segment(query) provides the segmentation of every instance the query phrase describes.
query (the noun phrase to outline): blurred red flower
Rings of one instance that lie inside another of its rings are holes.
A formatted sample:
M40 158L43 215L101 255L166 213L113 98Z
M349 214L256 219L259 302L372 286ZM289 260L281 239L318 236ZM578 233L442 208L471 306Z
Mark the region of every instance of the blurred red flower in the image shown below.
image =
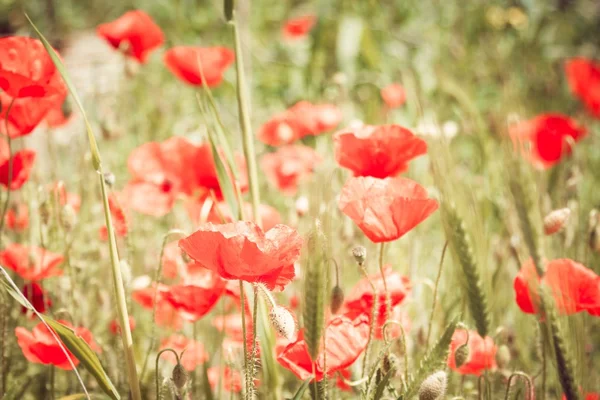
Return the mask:
M173 279L179 276L180 264L183 264L182 253L176 241L167 244L164 248L162 260L162 273L165 278L169 279Z
M541 280L542 284L546 285L551 291L559 312L568 315L587 310L590 314L600 316L600 277L591 270L581 264L569 259L556 259L545 264L546 272ZM539 301L539 294L537 286L540 282L532 259L529 259L521 268L514 281L514 288L517 304L523 312L533 314L537 312Z
M77 214L80 210L81 204L81 199L79 195L74 193L67 192L64 182L59 181L55 183L48 186L48 190L53 194L51 195L56 196L58 203L62 206L70 205Z
M45 120L49 128L57 128L61 127L65 125L72 119L73 113L69 111L65 113L65 102L55 105L46 115Z
M338 126L342 119L342 113L335 105L329 104L315 104L305 101L300 101L285 111L274 116L261 127L258 133L258 139L271 146L278 146L291 143L306 136L315 136L333 129Z
M374 294L369 280L374 284L378 294L378 316L374 334L377 339L383 339L382 327L388 318L386 318L386 300L383 279L379 272L369 276L369 279L363 278L357 283L346 298L342 312L347 318L353 319L361 315L365 315L370 320L374 299ZM384 271L392 309L401 303L411 290L411 283L408 277L403 276L399 273L392 270L392 266L388 264L384 266ZM389 332L393 326L391 326Z
M38 281L49 277L62 275L63 271L58 268L64 259L62 255L53 253L42 248L34 246L25 246L18 243L10 243L4 250L0 251L0 264L16 272L23 280Z
M285 39L290 40L302 39L302 38L306 37L315 24L317 20L316 16L312 15L307 15L288 19L285 23L282 28L282 33Z
M163 32L150 16L143 11L139 10L134 10L125 13L117 19L111 22L99 25L97 28L97 34L108 42L114 49L121 49L128 55L141 63L145 63L150 53L163 44L164 40Z
M521 122L510 127L509 133L515 149L520 151L526 159L538 168L545 169L549 168L559 163L562 157L571 153L571 147L573 143L577 142L586 136L587 130L583 127L578 125L575 121L568 117L560 114L542 114L528 121Z
M155 322L158 326L169 327L174 330L180 329L183 323L183 320L179 313L166 298L169 288L167 285L159 284L156 299L156 305ZM148 310L153 310L155 287L155 283L150 287L136 290L132 292L132 299Z
M231 210L226 202L219 202L215 205L209 197L200 202L195 199L186 202L186 208L192 222L197 225L207 222L217 223L229 223L235 220L231 214ZM263 230L268 230L276 225L281 223L281 217L278 210L266 204L259 204L259 213L261 217ZM252 216L253 214L252 204L245 202L243 206L244 214L247 220L253 220ZM203 207L206 215L202 216ZM210 204L206 204L206 202L211 202Z
M202 76L204 76L206 83L209 87L214 87L219 85L223 79L223 75L228 68L235 60L235 55L233 51L228 48L222 47L203 47L177 46L168 50L164 55L164 62L168 69L178 78L185 83L196 86L203 85Z
M591 59L581 58L575 58L567 61L565 65L565 70L570 88L574 95L578 97L585 105L591 114L597 118L600 118L600 63Z
M208 360L208 355L205 351L203 344L187 338L183 335L175 334L161 341L161 349L170 348L176 351L180 355L185 349L185 351L179 360L186 371L194 371L197 366L201 365ZM175 355L170 352L165 352L161 356L175 366L176 362Z
M265 233L255 223L244 221L234 223L217 225L210 223L203 225L191 235L179 241L179 245L190 257L206 268L215 272L224 279L238 279L250 282L262 283L271 290L277 289L281 290L295 277L294 263L299 257L302 244L302 237L293 229L284 225L277 225Z
M22 293L36 310L41 313L45 313L46 309L52 306L52 301L47 295L46 291L42 287L41 285L36 282L32 282L24 285L22 289ZM21 312L25 314L30 310L26 307L22 306ZM32 317L36 317L33 314Z
M197 321L212 310L225 291L225 281L215 274L207 270L205 272L206 279L199 280L197 276L193 283L187 283L171 286L165 294L165 298L179 313L184 319L193 322Z
M337 372L345 369L352 365L365 349L367 345L369 334L369 322L365 315L353 320L343 316L335 316L328 322L324 334L327 345L324 353L322 347L315 363L315 375L316 381L320 381L324 378L325 356L326 360L327 375L332 376ZM301 329L296 340L285 347L278 355L277 359L280 364L289 370L300 379L304 380L310 377L313 371L313 366L304 338L304 331Z
M71 366L65 354L46 326L41 322L35 326L31 332L22 327L16 327L15 332L18 342L26 359L32 363L43 364L50 364L64 370L72 370ZM101 349L94 340L91 332L85 328L81 327L73 327L69 322L60 320L57 321L73 329L77 335L90 345L91 349L97 353L101 353ZM75 366L79 365L79 360L63 345L64 348Z
M378 178L384 178L398 175L408 169L408 161L427 152L427 145L425 141L415 136L411 131L398 125L384 125L382 126L365 126L355 129L348 129L337 132L334 136L336 160L340 166L347 168L354 172L354 176L370 176Z
M270 183L279 189L285 195L292 195L296 194L299 184L311 176L314 169L322 160L321 156L314 150L308 146L296 145L289 145L279 148L276 152L266 154L262 157L261 164L262 169Z
M427 191L416 182L402 177L380 179L369 177L355 177L349 179L343 187L338 204L341 211L353 220L371 241L375 243L392 241L401 237L424 220L438 208L438 201L427 197Z
M474 375L479 376L487 369L492 369L496 368L496 364L495 357L497 349L492 338L487 336L483 338L474 330L469 330L469 341L468 345L469 351L469 356L467 360L461 367L457 368L455 361L455 353L458 347L466 343L467 337L467 331L463 329L459 329L454 332L450 347L450 353L447 364L452 369L463 375Z
M114 335L120 335L121 333L121 327L119 322L117 318L114 319L109 322L109 331ZM133 331L134 330L136 326L136 322L133 316L129 316L129 318L128 318L131 331Z
M23 203L18 203L12 205L7 211L5 218L6 227L11 230L16 231L23 231L28 227L29 223L29 215L28 206Z
M207 372L209 383L213 391L217 389L219 384L219 379L223 379L223 389L228 392L237 393L241 392L242 388L242 378L240 372L227 366L223 367L223 369L221 372L221 367L217 366L208 369ZM260 382L255 379L255 386Z
M397 108L401 106L405 103L406 99L406 94L403 86L399 84L393 83L381 89L380 94L386 105L390 108Z
M34 163L36 155L35 151L26 149L13 153L12 162L12 169L11 174L9 177L10 161L10 154L8 145L4 140L0 140L0 184L6 188L9 187L10 190L18 190L28 181L30 173Z
M109 209L111 214L112 222L116 237L123 237L127 235L128 231L128 219L122 206L118 198L118 195L114 193L110 193L108 199L109 205ZM100 239L104 241L108 240L108 232L107 227L104 225L100 227L99 233Z
M214 317L211 322L214 327L221 332L224 332L226 337L231 340L242 343L243 339L243 327L242 322L241 313L239 310L232 314L228 314L223 316L219 315ZM251 336L252 328L252 313L248 309L245 316L246 330L248 336L247 340L252 340Z
M584 400L600 400L600 393L587 393L584 398ZM564 395L563 394L562 400L568 400L566 396Z

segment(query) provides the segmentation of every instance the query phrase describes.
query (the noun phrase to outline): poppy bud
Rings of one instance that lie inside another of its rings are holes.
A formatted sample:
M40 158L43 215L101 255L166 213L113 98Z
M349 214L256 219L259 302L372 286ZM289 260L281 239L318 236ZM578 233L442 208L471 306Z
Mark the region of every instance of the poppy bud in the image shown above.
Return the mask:
M571 211L569 208L564 208L560 209L554 210L547 215L544 219L544 230L546 235L551 235L561 230L565 225L570 217Z
M61 111L65 117L66 118L70 117L73 111L71 103L68 99L69 98L66 98L61 107Z
M49 205L47 201L42 202L39 207L39 212L42 224L46 226L49 222L51 213Z
M103 174L103 178L106 185L110 187L113 187L116 181L116 178L114 174L110 172L106 172Z
M455 352L454 357L456 367L459 368L467 362L469 358L470 354L468 343L468 342L458 347Z
M224 12L226 21L230 22L233 18L234 2L234 1L235 0L224 0Z
M342 288L338 285L337 285L332 289L331 296L331 300L330 307L332 314L337 314L343 303L344 299L344 293Z
M497 364L500 369L503 369L507 367L511 360L511 358L510 349L505 345L501 345L498 349L497 353L496 354L496 360Z
M419 400L437 400L441 399L445 396L447 384L447 377L445 371L438 371L426 378L422 383L419 389Z
M355 246L352 250L352 254L359 265L361 265L365 262L367 253L366 248L363 246Z
M387 353L384 357L382 365L382 371L385 375L386 374L392 369L399 370L400 365L400 361L396 355L392 353Z
M74 209L71 204L66 204L62 209L60 213L60 221L64 228L68 231L72 230L77 222L77 217L76 213Z
M184 368L181 363L178 362L172 371L172 380L176 388L180 390L185 386L188 380L188 374Z
M274 306L271 310L269 314L269 318L272 324L278 333L285 338L290 341L294 339L295 334L296 324L295 320L291 312L284 307L280 306Z

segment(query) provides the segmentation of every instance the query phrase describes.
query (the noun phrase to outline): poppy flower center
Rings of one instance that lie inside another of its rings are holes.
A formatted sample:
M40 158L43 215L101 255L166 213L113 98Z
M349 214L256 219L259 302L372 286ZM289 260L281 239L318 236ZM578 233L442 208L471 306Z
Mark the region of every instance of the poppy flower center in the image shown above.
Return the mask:
M280 140L284 142L288 142L292 140L294 135L293 129L286 123L282 123L278 125L277 130L277 136Z

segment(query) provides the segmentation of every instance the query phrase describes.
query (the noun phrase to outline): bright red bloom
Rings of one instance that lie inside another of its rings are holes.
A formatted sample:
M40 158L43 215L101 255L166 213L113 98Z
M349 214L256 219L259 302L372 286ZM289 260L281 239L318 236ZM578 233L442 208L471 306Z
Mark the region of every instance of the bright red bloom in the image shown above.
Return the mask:
M235 55L233 51L228 48L222 47L205 47L177 46L168 50L164 55L164 62L168 69L178 78L185 83L196 86L203 85L202 76L204 76L206 83L209 87L214 87L219 85L223 79L223 75L228 68L235 60Z
M116 318L109 322L109 331L114 335L120 335L121 333L121 327L119 322ZM129 320L130 330L132 331L134 330L136 326L136 322L133 316L129 316Z
M223 367L223 377L222 375L223 383L223 389L228 392L239 393L242 389L242 378L240 372L227 366ZM207 372L209 383L213 391L216 390L219 384L219 379L221 379L221 368L218 366L208 368ZM256 383L259 382L255 379Z
M282 33L285 39L290 40L302 39L302 38L306 37L315 24L317 20L316 16L312 15L308 15L304 16L298 17L287 20L282 28Z
M35 326L31 332L22 327L16 327L15 332L18 342L26 359L32 363L52 365L64 370L72 370L71 366L65 354L46 326L41 322ZM73 329L77 335L90 345L91 349L96 352L101 354L101 348L96 344L90 331L82 327L74 327L66 321L59 320L59 322ZM75 366L79 365L79 360L63 345L64 348Z
M209 271L205 270L204 279L200 279L196 276L194 282L171 286L165 294L165 298L180 314L185 319L189 321L195 322L212 310L225 291L225 281L215 274Z
M35 151L26 149L13 153L11 176L9 178L9 166L10 154L8 145L4 140L0 140L0 185L11 188L9 190L18 190L28 181L30 173L34 163L36 155Z
M600 400L600 393L587 393L585 396L584 400ZM562 400L568 400L566 396L564 395L563 394Z
M242 221L234 223L217 225L210 223L203 225L191 235L179 241L179 245L190 257L206 268L215 272L224 279L238 279L250 282L258 282L264 284L271 290L277 289L281 290L295 277L294 263L299 257L302 244L302 237L293 229L284 225L277 225L265 233L256 224L251 222Z
M260 129L258 133L258 139L271 146L278 146L291 143L306 136L315 136L333 129L338 126L342 119L342 113L335 105L329 104L312 104L306 101L300 101L285 111L276 115L264 124Z
M185 350L182 357L181 356L180 361L185 370L190 371L194 371L197 366L201 365L208 360L208 355L205 351L202 343L189 339L182 335L173 335L161 341L161 349L171 348L179 354ZM165 352L162 356L172 364L176 365L176 360L175 355L170 352Z
M435 199L427 198L427 190L414 181L401 177L381 179L369 177L355 177L348 180L342 190L338 204L341 211L353 220L371 241L375 243L392 241L401 237L423 221L438 208L438 203Z
M111 214L113 227L117 237L123 237L127 235L128 231L128 219L123 208L122 207L117 195L115 193L111 193L108 198L109 202L109 209ZM104 224L103 226L101 226L99 231L100 239L104 241L108 239L108 232L107 228Z
M147 143L133 150L128 159L128 168L132 177L124 191L124 195L133 209L144 214L156 216L162 216L168 213L179 196L207 196L210 190L214 191L217 198L222 198L215 165L210 146L207 142L198 146L181 137L173 137L161 143L155 142ZM242 192L247 190L246 164L240 155L236 155L239 185Z
M215 205L210 198L208 198L201 202L194 200L186 202L186 208L191 220L195 224L201 224L206 222L219 223L230 223L235 221L231 213L229 206L226 202L220 202ZM281 223L281 217L277 209L265 204L259 204L259 213L261 218L263 230L268 230L276 225ZM247 220L252 220L253 213L252 204L245 202L243 206L244 214ZM205 215L201 215L204 209ZM207 201L212 204L206 204Z
M322 160L321 156L314 150L308 146L296 145L290 145L279 148L276 152L265 154L261 161L261 166L270 183L278 188L284 195L293 195L297 192L299 184L311 176L314 169Z
M481 375L487 369L492 369L496 368L496 364L495 357L497 349L492 338L487 336L483 338L474 330L469 330L469 341L468 345L469 351L469 356L467 362L457 369L455 359L455 353L458 347L466 343L467 335L466 330L460 329L454 332L450 347L450 353L447 364L452 369L463 375Z
M159 326L169 327L175 330L180 329L183 323L183 319L179 313L166 298L169 288L167 285L160 284L158 287L158 292L156 296L156 306L155 323ZM147 309L152 310L155 290L154 286L137 290L132 293L132 298L142 306Z
M391 84L381 89L380 93L382 98L386 104L390 108L397 108L401 106L405 103L406 99L406 94L404 89L402 85L398 84Z
M8 112L8 131L11 138L15 138L26 135L32 132L46 117L48 113L64 100L65 95L55 95L46 97L38 98L29 97L25 98L14 98L10 97L5 93L0 90L0 103L2 108L0 110L0 119L2 122L0 125L0 134L6 135L6 115Z
M51 307L52 303L51 299L47 295L46 291L42 287L41 285L36 282L32 282L24 285L22 289L22 293L36 310L41 313L45 312L47 308ZM23 306L22 309L22 313L26 313L30 310L28 308Z
M318 382L324 378L325 356L328 376L333 376L337 371L341 371L351 366L365 349L367 345L369 334L369 323L366 315L353 320L343 316L336 316L329 321L324 333L327 346L324 354L322 347L315 363L315 377ZM296 340L285 347L279 354L277 359L280 364L289 370L300 379L304 380L312 375L312 362L304 338L304 331L301 329Z
M583 58L575 58L568 61L565 65L565 70L570 88L574 95L578 97L585 105L591 114L600 119L600 62Z
M28 227L29 223L29 213L27 205L23 203L19 203L14 205L8 209L5 218L5 222L8 229L15 231L23 231Z
M386 318L386 299L383 280L380 272L369 275L369 279L363 278L356 284L346 299L342 313L352 320L361 315L365 315L370 319L371 314L375 297L369 280L374 284L378 294L378 316L377 323L375 327L375 335L377 339L383 339L382 327L388 318ZM388 264L384 266L384 271L392 309L400 304L411 291L411 283L408 277L402 276L399 272L393 271L391 265Z
M575 121L568 117L560 114L542 114L530 120L519 123L510 128L509 133L515 149L519 149L525 158L538 168L547 169L557 164L561 160L563 156L570 154L572 143L576 142L585 137L587 132L585 128L578 125Z
M11 243L2 251L0 251L0 264L16 272L23 280L38 281L49 277L62 275L63 271L58 268L64 259L62 255L53 253L42 248L34 246L25 246L18 243Z
M559 312L569 315L583 311L587 311L593 315L600 315L600 276L596 275L593 271L578 263L569 259L558 259L546 263L546 272L541 280L542 284L546 285L551 291ZM523 312L533 314L537 312L539 301L539 293L534 284L536 279L540 284L532 259L529 259L521 268L514 281L514 288L518 305Z
M427 152L427 145L425 141L415 136L411 131L398 125L384 125L382 126L366 126L356 129L342 130L334 135L336 160L340 166L347 168L354 172L355 176L372 176L378 178L384 178L398 175L408 169L408 161Z
M49 128L58 128L63 126L67 124L72 119L73 113L69 111L70 112L65 112L65 108L64 104L58 104L53 108L46 114L45 120Z
M116 49L122 48L127 54L141 63L145 63L148 56L151 52L163 44L164 40L163 32L150 16L143 11L139 10L135 10L127 12L117 19L111 22L99 25L97 28L97 34L104 39L113 47ZM122 47L124 43L126 47Z

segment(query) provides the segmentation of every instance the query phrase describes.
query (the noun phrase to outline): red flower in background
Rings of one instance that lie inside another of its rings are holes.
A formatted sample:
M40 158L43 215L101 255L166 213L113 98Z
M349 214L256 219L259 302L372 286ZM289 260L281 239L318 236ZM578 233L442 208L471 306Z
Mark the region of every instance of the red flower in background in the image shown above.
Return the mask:
M266 154L262 157L261 164L262 169L270 183L278 188L284 195L292 195L296 194L299 184L311 176L314 169L322 160L321 156L314 150L310 147L298 145L290 145L279 148L276 152Z
M154 50L163 44L164 40L163 32L150 16L143 11L139 10L136 10L127 12L117 19L111 22L99 25L97 28L97 34L108 42L115 49L123 49L127 54L141 63L145 63L149 54ZM124 43L127 47L121 47Z
M312 104L306 101L301 101L283 112L274 116L261 127L258 134L258 139L271 146L278 146L291 143L306 136L315 136L333 129L338 126L342 119L342 113L335 105L329 104Z
M209 87L214 87L219 85L223 79L223 75L228 68L235 60L235 55L233 51L224 47L205 47L177 46L168 50L164 55L164 62L168 69L180 80L190 85L199 86L203 84L202 79L203 75Z
M328 322L324 333L327 345L324 353L322 347L315 363L315 375L316 381L320 381L324 378L325 358L328 376L333 376L336 372L341 371L351 366L365 349L367 345L369 334L369 323L366 316L362 316L354 320L341 316L336 316ZM304 380L312 376L313 366L304 338L304 333L302 329L298 335L296 341L289 344L280 352L277 359L280 364L296 375L299 379Z
M211 199L207 198L200 202L194 199L190 201L186 202L186 208L191 221L195 224L201 224L206 222L219 223L230 223L235 221L231 213L229 206L226 202L221 202L214 204ZM281 217L277 209L265 204L259 204L259 213L261 217L263 230L268 230L276 225L281 223ZM253 220L253 211L251 203L244 202L243 207L244 214L247 220ZM205 215L201 215L204 211ZM209 204L206 202L212 202Z
M120 335L121 333L121 327L119 322L118 319L113 319L109 324L109 331L114 335ZM136 326L136 322L133 316L129 316L129 318L128 318L131 331L133 331L134 330Z
M35 326L31 332L22 327L16 327L15 332L18 342L26 359L32 363L52 365L64 370L71 370L72 368L65 354L46 326L41 322ZM73 329L77 335L90 345L91 349L97 353L101 353L101 348L96 344L90 331L82 327L74 327L66 321L59 320L59 322ZM64 348L75 366L79 365L79 360L63 345Z
M374 294L370 282L374 284L378 294L378 316L377 323L375 327L375 334L377 339L383 339L382 327L388 318L386 318L386 299L383 279L380 273L376 273L369 276L369 279L363 278L356 284L346 299L342 313L352 320L361 315L366 315L369 319L372 311L374 299ZM411 291L411 283L408 277L402 276L399 272L393 271L391 265L388 264L384 266L384 271L392 309L400 304Z
M353 220L371 241L375 243L392 241L401 237L424 220L438 208L438 201L427 197L427 191L417 183L411 180L401 177L381 179L369 177L355 177L348 180L342 190L338 204L341 211Z
M474 330L469 330L469 341L468 345L469 351L469 355L468 359L461 367L457 368L455 361L455 353L458 347L466 343L467 337L467 331L462 329L454 331L450 347L450 353L447 364L452 369L463 375L474 375L479 376L487 369L492 369L496 368L496 364L495 357L497 349L492 338L487 336L483 338Z
M52 195L56 198L58 203L63 207L67 205L71 206L76 213L78 213L81 207L81 199L79 195L74 193L67 192L64 182L60 181L48 186L48 188Z
M569 315L583 311L587 311L593 315L600 316L600 277L591 270L581 264L569 259L558 259L546 263L546 272L541 280L542 284L550 288L552 294L559 312ZM539 301L539 293L534 284L535 280L540 283L540 279L537 274L532 259L529 259L521 268L514 281L514 288L517 304L523 312L533 314L537 312Z
M41 285L35 282L24 285L21 292L25 296L37 312L44 313L47 308L51 307L52 303L51 299L47 295L46 291L42 287ZM28 308L23 306L21 311L25 314L30 310Z
M171 286L165 294L165 298L179 313L185 319L194 323L212 310L225 291L225 281L215 274L210 271L205 270L203 280L196 275L194 282Z
M215 272L224 279L238 279L250 282L262 283L271 290L277 289L281 290L295 277L294 263L299 257L302 244L302 237L293 229L284 225L277 225L265 233L255 223L243 221L234 223L217 225L210 223L203 225L191 235L179 241L180 246L190 257L206 268Z
M128 231L128 220L124 210L122 207L117 195L114 193L110 193L108 199L109 205L109 209L111 214L113 227L117 237L123 237L127 235ZM108 239L108 231L106 226L101 226L99 231L100 239L104 241Z
M58 268L64 259L62 255L53 253L42 248L34 246L25 246L18 243L11 243L4 250L0 252L0 264L16 272L23 280L38 281L49 277L62 275L63 271Z
M539 168L546 169L558 164L563 157L571 153L571 148L572 144L584 138L586 134L586 129L578 125L575 121L568 117L560 114L542 114L528 121L521 122L511 127L509 131L514 146L519 149L526 159Z
M163 251L162 264L163 264L162 269L163 276L168 279L172 279L176 278L179 274L179 267L180 263L183 263L181 250L178 245L177 241L173 241L165 246Z
M584 398L584 400L600 400L600 393L587 393ZM563 394L562 400L568 400L566 396L564 395Z
M161 342L161 349L171 348L179 354L185 350L180 359L182 366L188 371L194 371L197 366L201 365L208 360L208 355L205 351L202 343L189 339L182 335L177 334L165 339ZM176 360L175 355L171 352L166 352L161 356L172 364L176 365Z
M401 106L405 103L406 99L406 94L404 89L402 85L398 84L391 84L381 89L380 94L386 105L390 108L397 108Z
M155 322L158 326L169 327L174 330L180 329L183 323L183 320L179 313L166 298L169 289L168 285L160 284L158 286L158 292L156 296L156 305ZM155 285L154 286L133 291L132 298L143 307L152 311L154 303Z
M312 15L307 15L289 19L287 20L282 28L282 33L285 39L290 40L302 39L302 38L306 37L315 24L317 20L316 16Z
M10 171L10 154L8 145L4 140L0 140L0 185L11 190L18 190L28 181L30 173L34 163L36 155L35 151L27 149L19 151L13 154L12 165L12 171ZM11 173L9 177L9 172Z
M70 121L73 114L69 109L68 111L64 101L62 104L58 104L49 111L45 116L45 120L49 128L57 128L61 127L65 125Z
M600 62L583 58L575 58L568 61L565 65L565 70L570 88L574 95L578 97L585 105L591 114L597 118L600 118Z
M221 367L216 366L208 369L207 372L209 383L212 389L216 390L219 384L219 380L222 379L223 383L223 389L228 392L236 393L240 393L242 389L242 378L240 372L227 366L226 365L221 372ZM255 384L259 384L259 381L255 379Z
M360 128L340 131L334 135L336 161L341 166L353 171L355 176L372 176L378 178L384 178L398 175L408 169L408 161L427 152L427 145L425 141L417 137L410 131L398 125L384 125L382 126L364 126Z
M28 206L22 202L17 204L13 204L7 211L5 218L5 222L8 229L15 231L23 231L28 227L29 223L29 215Z
M229 314L222 316L219 315L214 317L211 322L212 325L221 332L224 332L227 338L233 341L243 343L243 328L241 314L239 311L233 314ZM247 340L252 340L251 336L252 328L252 316L250 310L246 311L245 319L247 336Z

